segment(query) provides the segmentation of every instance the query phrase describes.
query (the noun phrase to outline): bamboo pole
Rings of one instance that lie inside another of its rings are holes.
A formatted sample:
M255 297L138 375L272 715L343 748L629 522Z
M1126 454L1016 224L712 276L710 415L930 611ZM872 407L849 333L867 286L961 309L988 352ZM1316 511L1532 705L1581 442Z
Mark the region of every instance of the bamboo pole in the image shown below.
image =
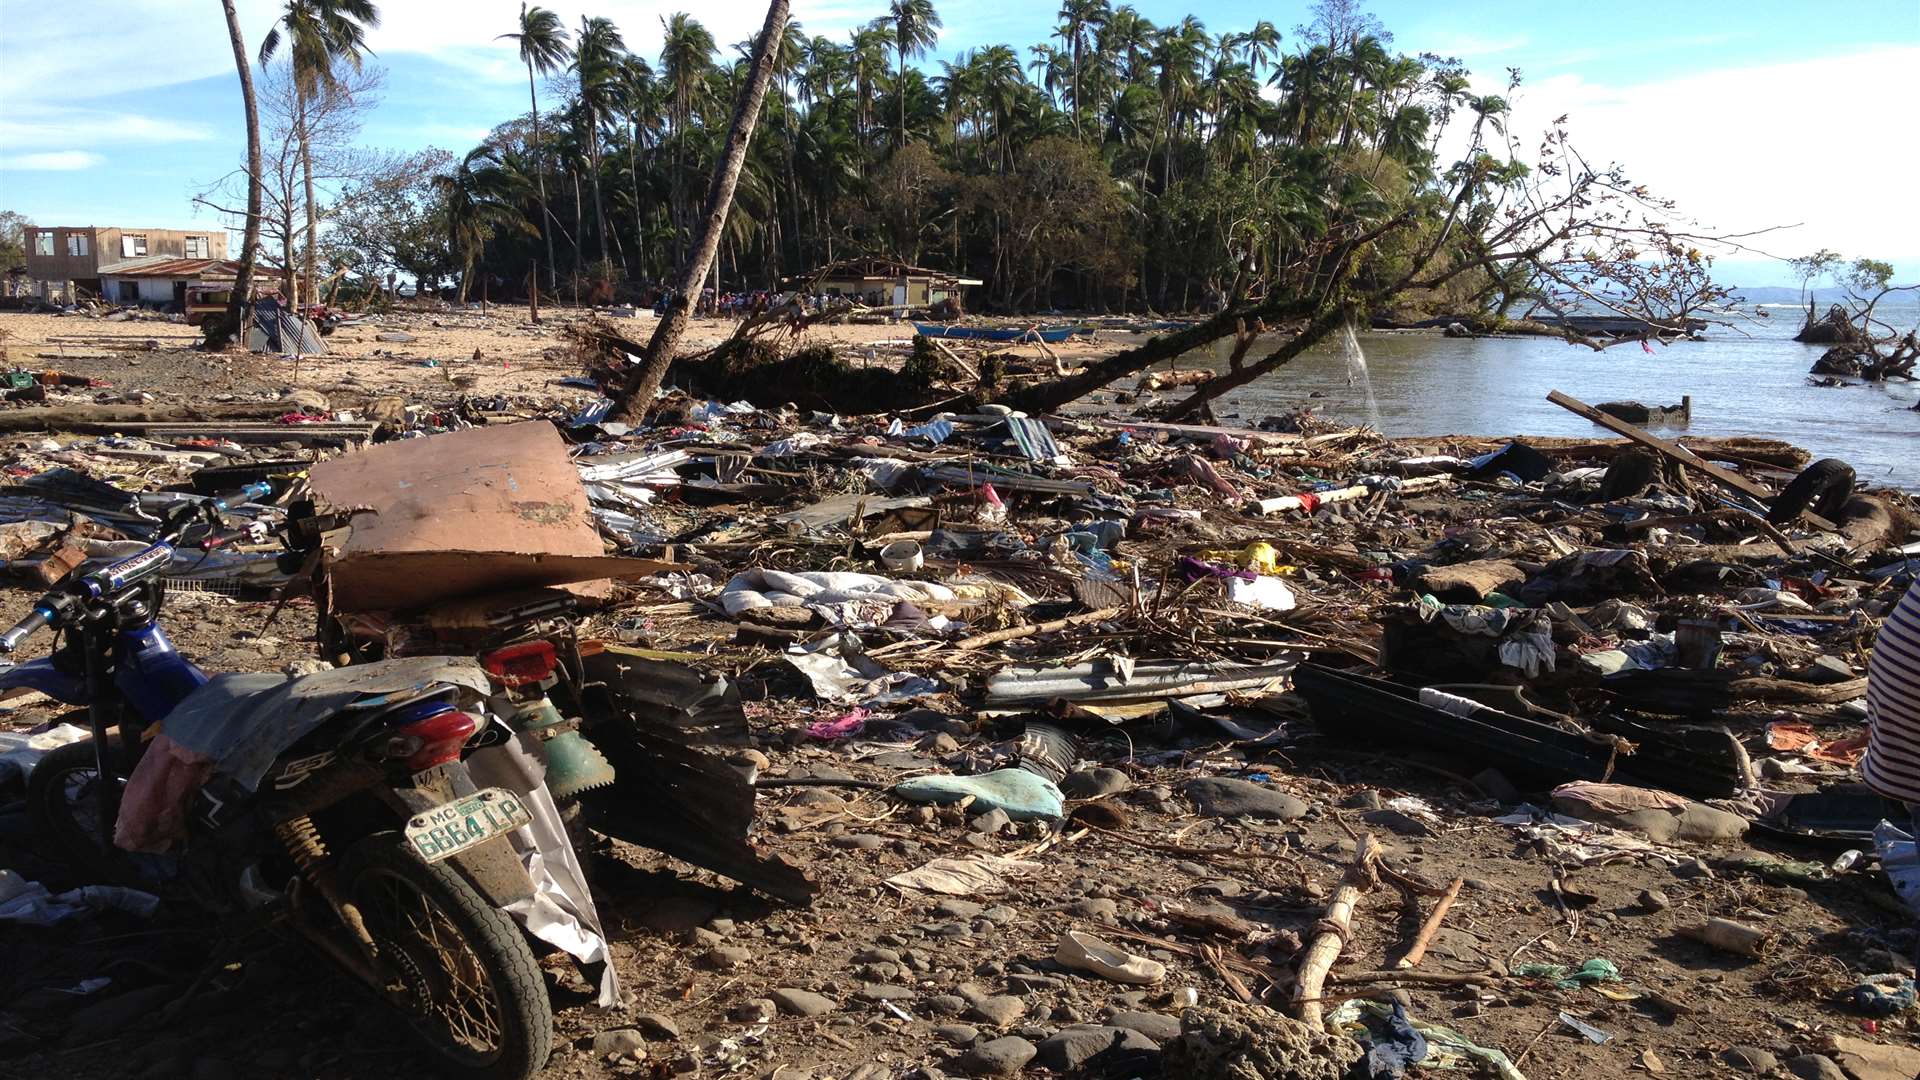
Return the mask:
M1336 889L1321 922L1322 929L1312 940L1302 957L1292 997L1298 1019L1316 1029L1322 1026L1323 1015L1322 991L1329 974L1350 933L1352 916L1361 893L1375 883L1375 862L1380 851L1372 833L1361 834L1356 844L1356 854L1341 883Z
M1405 955L1394 966L1402 970L1414 968L1421 960L1449 910L1457 898L1464 882L1463 878L1455 877L1419 930Z

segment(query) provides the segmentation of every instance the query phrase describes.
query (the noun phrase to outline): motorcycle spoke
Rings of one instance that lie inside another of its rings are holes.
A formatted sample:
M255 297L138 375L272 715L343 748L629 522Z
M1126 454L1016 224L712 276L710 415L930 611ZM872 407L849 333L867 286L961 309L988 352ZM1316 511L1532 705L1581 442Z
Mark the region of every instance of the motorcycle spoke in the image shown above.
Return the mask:
M460 1047L487 1054L499 1048L503 1038L499 1002L482 963L455 926L430 898L397 877L381 875L377 905L385 939L412 955L426 985L410 988L424 999L428 1016L421 1019L434 1025L436 1035Z

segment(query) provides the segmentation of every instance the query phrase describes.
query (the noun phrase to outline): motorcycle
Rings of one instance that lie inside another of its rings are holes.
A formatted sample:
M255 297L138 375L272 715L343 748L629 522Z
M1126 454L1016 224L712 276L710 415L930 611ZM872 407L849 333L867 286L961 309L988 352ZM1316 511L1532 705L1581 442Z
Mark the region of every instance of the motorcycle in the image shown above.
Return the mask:
M81 870L188 898L218 912L252 911L280 920L399 1010L443 1062L462 1075L499 1080L530 1078L545 1064L553 1041L551 1002L528 935L566 950L598 979L602 1004L617 997L603 934L533 740L502 720L498 702L525 696L550 654L483 658L419 657L327 670L301 677L236 674L211 677L179 654L158 621L165 592L160 577L179 551L220 546L243 532L226 528L233 509L271 493L257 483L227 496L182 503L163 517L155 542L139 554L58 584L0 639L0 653L11 654L41 630L60 634L51 655L0 669L0 689L23 685L87 709L92 736L42 757L29 777L29 811L37 834L58 844ZM318 536L309 519L306 529L281 529L285 566L305 560L296 536Z

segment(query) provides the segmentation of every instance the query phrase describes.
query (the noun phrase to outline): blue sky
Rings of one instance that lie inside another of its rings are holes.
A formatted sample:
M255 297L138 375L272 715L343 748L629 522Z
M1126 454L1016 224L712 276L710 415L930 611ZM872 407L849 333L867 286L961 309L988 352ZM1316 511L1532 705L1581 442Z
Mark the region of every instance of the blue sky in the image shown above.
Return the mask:
M1403 51L1458 55L1494 90L1512 65L1527 75L1512 125L1517 133L1536 131L1566 113L1576 142L1592 159L1619 160L1706 225L1730 232L1794 224L1753 242L1767 254L1796 254L1822 246L1894 260L1907 280L1920 276L1920 218L1912 193L1920 162L1912 105L1920 96L1920 0L1850 0L1813 7L1800 0L1584 3L1493 0L1447 4L1389 0L1372 4ZM232 169L244 146L232 56L218 10L209 0L125 0L87 8L92 18L37 0L0 0L0 205L47 224L176 226L214 223L190 198ZM388 76L385 96L362 134L367 146L402 149L436 145L462 153L495 124L525 110L526 81L509 44L492 38L513 25L518 0L389 0L372 43ZM708 6L619 0L587 6L549 2L571 26L585 13L612 17L636 52L655 53L662 14L692 9L724 44L746 39L765 14L751 2ZM936 58L1003 40L1024 48L1051 33L1054 4L940 3L945 25ZM1135 7L1155 22L1173 22L1192 11L1216 33L1270 18L1290 40L1308 5L1228 0L1199 4L1137 0ZM795 16L810 33L840 34L884 10L884 0L794 0ZM1722 261L1729 279L1742 284L1784 283L1784 272L1764 258L1746 254ZM238 0L250 50L275 16L271 0ZM1802 141L1810 132L1823 135L1860 156L1847 158Z

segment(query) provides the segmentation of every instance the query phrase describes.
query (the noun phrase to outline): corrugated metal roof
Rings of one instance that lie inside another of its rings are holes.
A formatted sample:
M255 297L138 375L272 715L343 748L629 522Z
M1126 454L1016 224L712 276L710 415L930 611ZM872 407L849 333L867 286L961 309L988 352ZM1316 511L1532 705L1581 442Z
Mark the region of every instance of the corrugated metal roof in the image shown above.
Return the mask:
M162 255L122 261L102 266L97 272L100 276L137 277L196 278L210 276L230 278L237 274L237 263L224 260L182 258Z
M1045 423L1034 418L1010 417L1005 420L1005 426L1023 454L1032 461L1050 462L1061 456L1061 452Z

